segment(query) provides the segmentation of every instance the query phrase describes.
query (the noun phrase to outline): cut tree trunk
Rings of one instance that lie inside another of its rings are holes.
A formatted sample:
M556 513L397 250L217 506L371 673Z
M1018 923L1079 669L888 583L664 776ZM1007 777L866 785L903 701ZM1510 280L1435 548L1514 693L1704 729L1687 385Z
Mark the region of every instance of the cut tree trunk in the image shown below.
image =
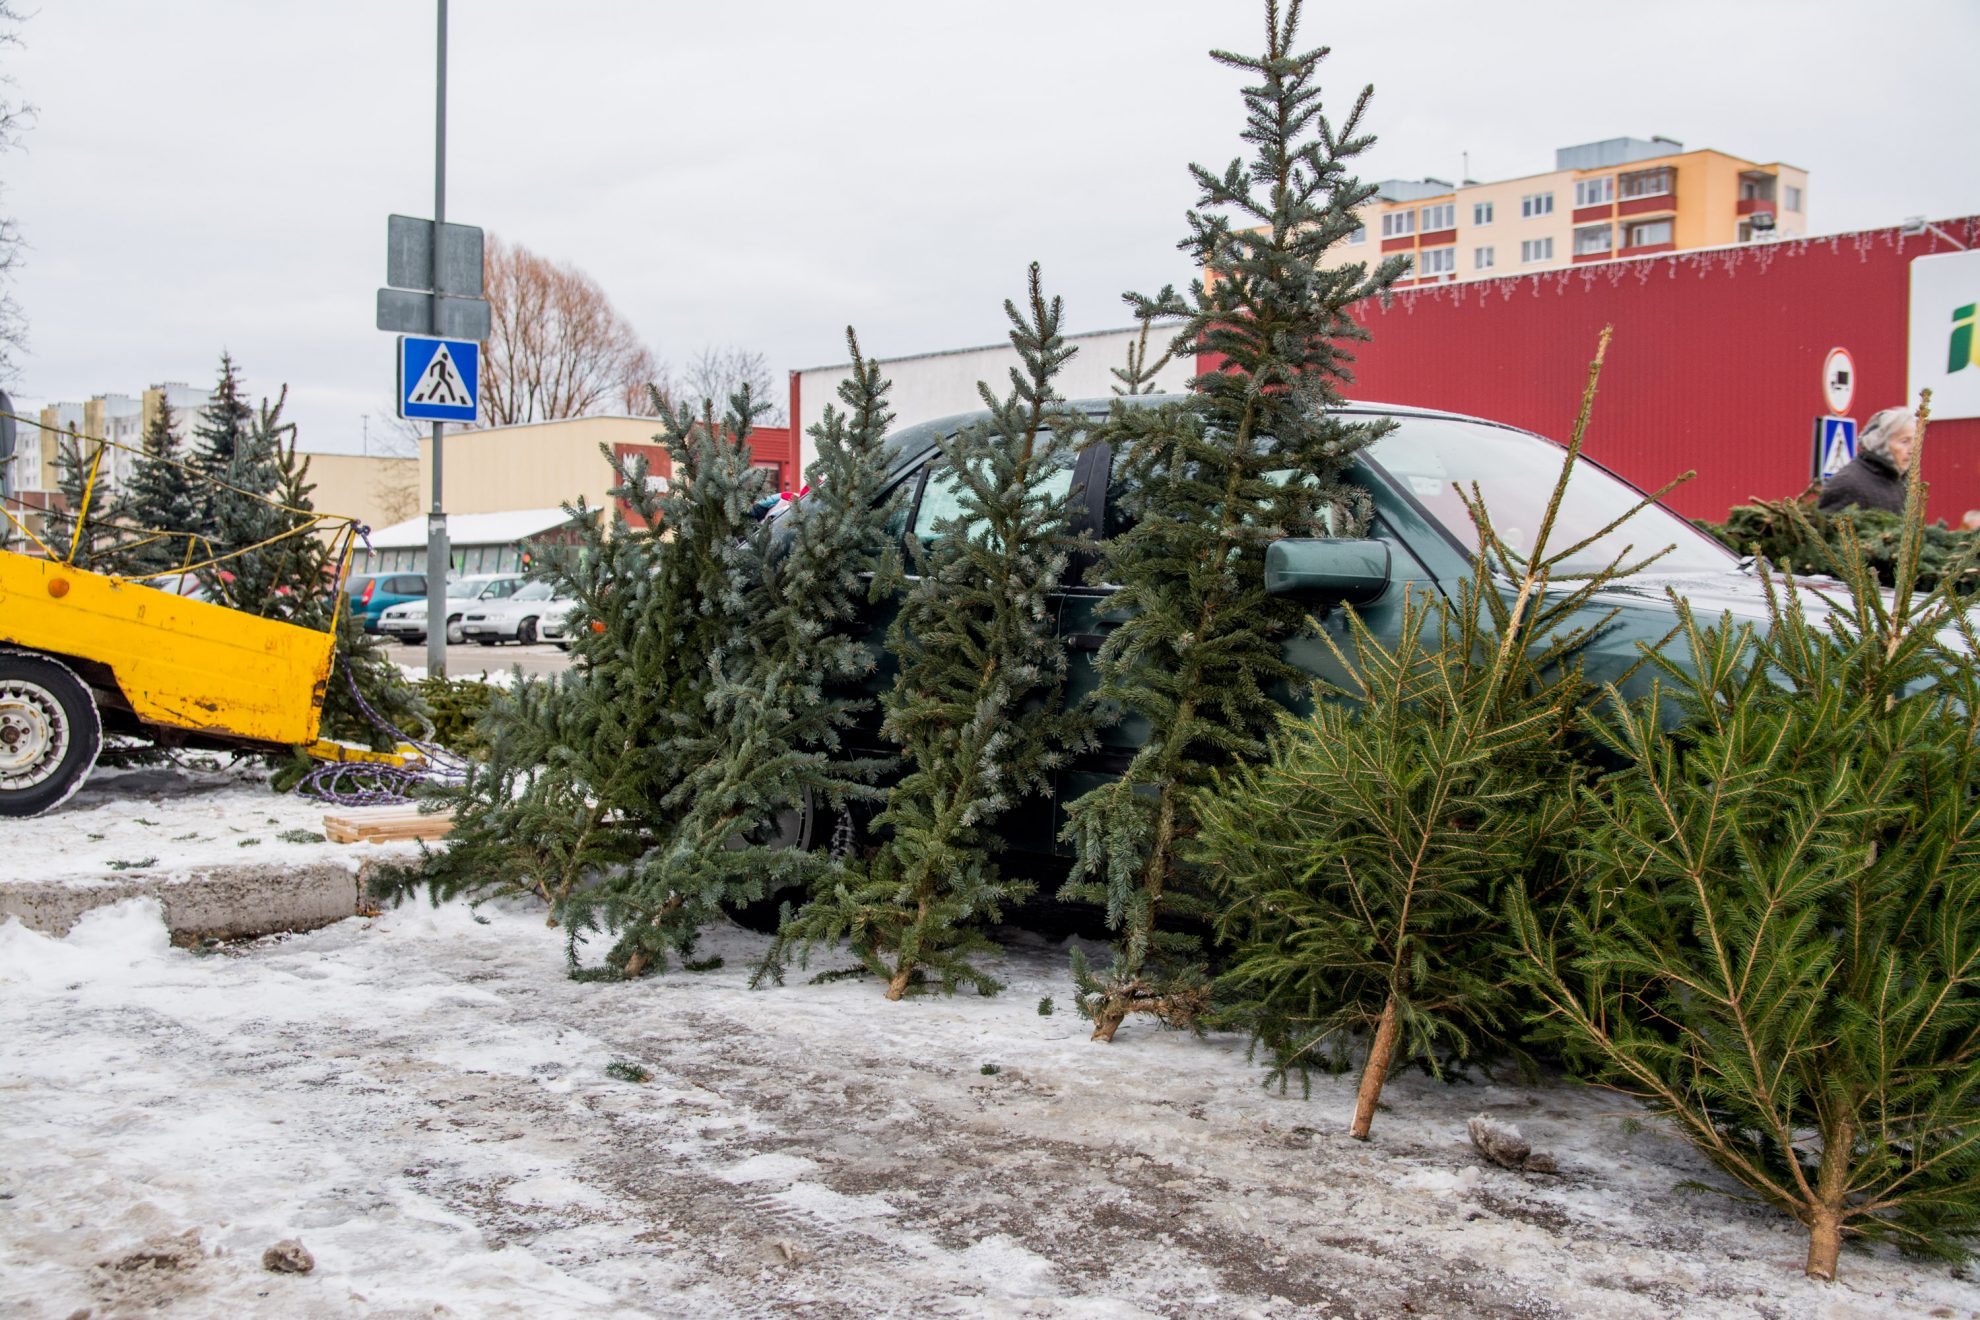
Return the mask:
M901 1001L910 985L913 968L912 963L902 962L891 980L884 997L890 1001Z
M1837 1271L1842 1235L1840 1217L1826 1211L1818 1211L1810 1228L1810 1241L1805 1270L1807 1276L1833 1283Z
M1368 1140L1373 1117L1390 1065L1398 1032L1398 1016L1395 998L1392 994L1386 1002L1378 1023L1361 1079L1354 1118L1350 1134L1355 1140Z

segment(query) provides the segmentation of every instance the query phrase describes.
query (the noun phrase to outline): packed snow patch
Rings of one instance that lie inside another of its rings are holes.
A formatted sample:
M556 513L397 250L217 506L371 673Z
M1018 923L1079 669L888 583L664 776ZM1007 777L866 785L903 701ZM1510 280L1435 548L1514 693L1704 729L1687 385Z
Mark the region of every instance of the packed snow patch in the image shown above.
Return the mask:
M1039 996L1066 993L1065 950L1022 935L997 966L1006 995L886 1003L870 981L746 988L764 939L720 930L704 944L724 967L625 984L570 981L561 939L536 910L417 906L204 956L168 946L153 902L95 910L64 940L0 924L0 1314L225 1316L1376 1316L1980 1316L1980 1290L1961 1273L1879 1250L1851 1252L1833 1288L1801 1277L1802 1235L1780 1216L1675 1186L1713 1173L1627 1102L1594 1090L1394 1078L1368 1145L1346 1138L1354 1078L1316 1079L1310 1099L1264 1090L1238 1039L1195 1040L1132 1022L1113 1046L1093 1045L1076 1014L1036 1015ZM1538 1178L1490 1164L1469 1143L1468 1118L1511 1124L1559 1160L1560 1174ZM308 1275L264 1271L268 1246L294 1238L316 1259ZM637 1061L645 1084L608 1075L614 1061Z
M323 833L323 815L339 809L316 799L272 791L262 768L244 764L224 768L150 767L134 769L98 767L66 805L41 817L0 822L0 881L51 881L68 886L99 886L135 875L180 876L199 870L248 862L292 866L331 862L354 869L367 858L416 855L416 844L344 845L328 843Z

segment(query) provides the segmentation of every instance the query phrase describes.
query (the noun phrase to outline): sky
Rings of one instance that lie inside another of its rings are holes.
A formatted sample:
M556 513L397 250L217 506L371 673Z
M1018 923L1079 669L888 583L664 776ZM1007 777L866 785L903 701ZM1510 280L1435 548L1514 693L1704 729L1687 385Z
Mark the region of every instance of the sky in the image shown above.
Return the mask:
M447 213L590 273L662 360L682 363L708 344L760 350L779 385L789 370L844 361L847 325L879 357L993 343L1034 259L1073 332L1126 324L1120 293L1187 281L1182 214L1194 200L1187 162L1221 166L1241 151L1240 75L1210 62L1208 49L1260 49L1263 5L1252 0L725 0L452 0L449 21ZM19 49L0 51L0 66L38 113L22 150L0 158L0 213L14 216L29 247L13 288L30 326L16 397L67 401L174 380L209 385L225 348L257 395L287 387L304 448L350 451L386 436L393 388L393 339L372 326L389 212L429 217L433 206L434 0L28 0ZM1336 110L1373 82L1362 178L1458 176L1489 180L1551 170L1556 146L1654 134L1810 170L1810 229L1819 234L1980 211L1971 53L1980 47L1977 0L1710 0L1631 5L1590 0L1422 0L1414 5L1308 3L1303 43L1333 47L1321 79Z

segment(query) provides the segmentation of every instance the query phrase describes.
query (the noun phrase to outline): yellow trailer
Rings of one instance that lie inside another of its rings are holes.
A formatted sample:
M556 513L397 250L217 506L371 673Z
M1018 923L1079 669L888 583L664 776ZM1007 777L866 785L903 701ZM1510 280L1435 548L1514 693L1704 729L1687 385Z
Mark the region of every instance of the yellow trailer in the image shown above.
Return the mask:
M332 663L334 635L265 618L55 561L0 550L0 817L38 814L64 802L88 773L100 748L103 717L133 723L167 744L272 748L314 744Z

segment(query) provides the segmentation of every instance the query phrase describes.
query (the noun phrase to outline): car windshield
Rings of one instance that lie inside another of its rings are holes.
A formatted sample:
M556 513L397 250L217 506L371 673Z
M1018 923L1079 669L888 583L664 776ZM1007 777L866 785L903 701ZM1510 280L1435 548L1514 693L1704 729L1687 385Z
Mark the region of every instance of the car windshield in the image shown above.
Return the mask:
M518 601L542 600L551 598L553 593L550 585L543 582L532 582L519 589L510 599Z
M1454 485L1469 491L1475 481L1500 537L1519 554L1529 551L1566 453L1561 447L1524 433L1493 426L1435 418L1402 418L1399 427L1372 445L1368 455L1470 551L1477 551L1477 532ZM1557 571L1570 574L1598 572L1620 556L1630 563L1672 546L1649 570L1661 574L1723 572L1736 562L1736 556L1663 506L1651 505L1568 557ZM1585 460L1574 471L1550 542L1558 551L1594 535L1641 498L1637 491Z
M472 598L479 595L488 584L485 580L471 580L458 579L447 582L446 595L450 598Z

